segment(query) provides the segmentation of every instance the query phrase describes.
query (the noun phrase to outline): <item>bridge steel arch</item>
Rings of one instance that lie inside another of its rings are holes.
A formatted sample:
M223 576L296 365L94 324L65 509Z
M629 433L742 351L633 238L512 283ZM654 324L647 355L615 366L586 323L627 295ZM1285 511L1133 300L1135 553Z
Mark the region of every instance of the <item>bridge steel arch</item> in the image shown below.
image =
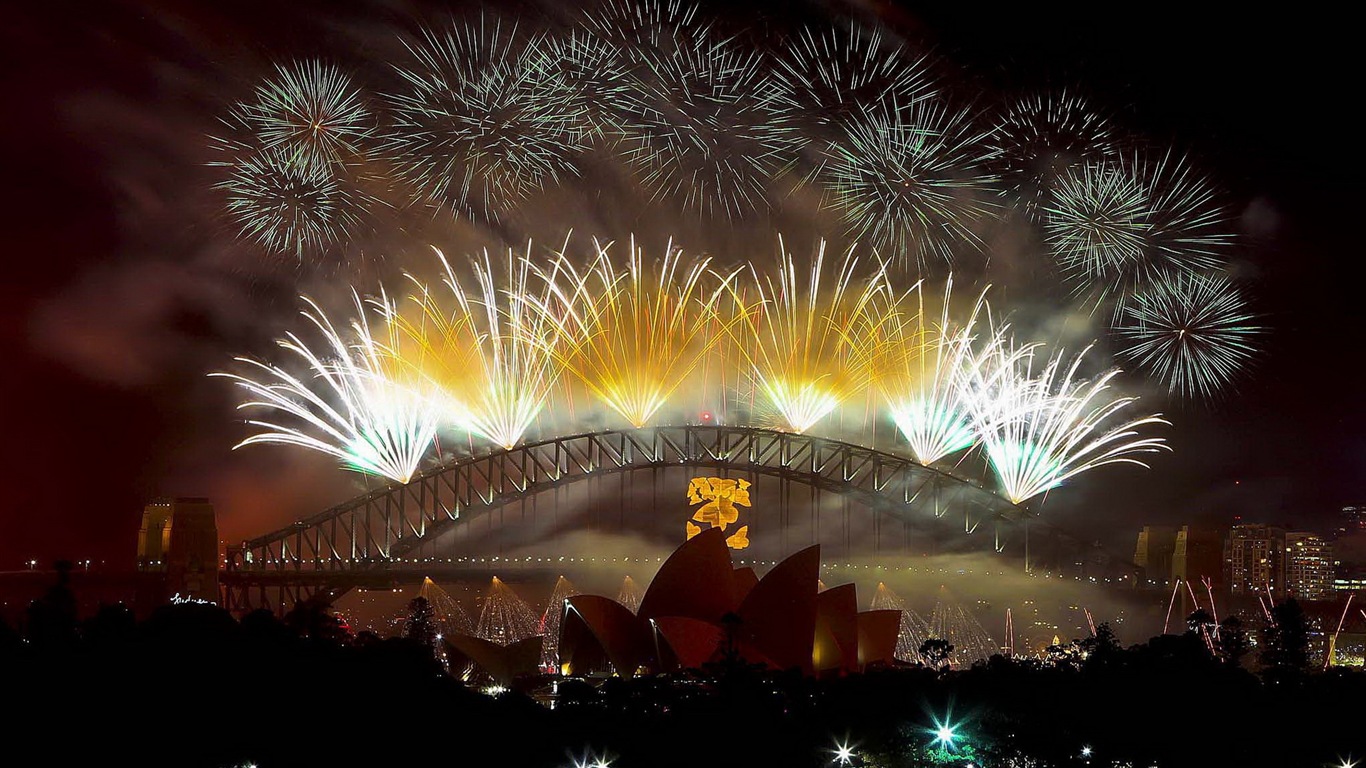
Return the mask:
M875 513L908 523L953 512L962 515L969 533L983 522L992 521L997 551L1003 549L1002 526L1027 519L1027 511L975 482L896 454L828 438L742 426L686 425L602 431L558 437L462 458L421 472L406 484L391 483L230 550L222 580L226 607L240 611L266 606L279 608L322 589L337 594L402 566L407 556L461 522L545 490L609 473L664 467L693 467L772 476L853 498Z

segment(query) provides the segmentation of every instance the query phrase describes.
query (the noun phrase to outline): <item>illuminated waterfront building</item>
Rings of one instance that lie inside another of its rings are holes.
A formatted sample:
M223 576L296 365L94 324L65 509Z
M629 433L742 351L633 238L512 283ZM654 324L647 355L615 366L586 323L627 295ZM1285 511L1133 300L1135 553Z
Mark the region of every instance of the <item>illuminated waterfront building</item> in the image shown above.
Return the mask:
M1288 532L1285 538L1285 585L1288 596L1303 600L1318 600L1328 598L1332 593L1334 577L1334 564L1331 544L1317 534L1306 532Z
M1283 529L1261 524L1243 524L1232 526L1227 543L1225 560L1227 585L1234 594L1254 594L1269 588L1275 595L1283 592L1285 585L1285 551L1286 535Z

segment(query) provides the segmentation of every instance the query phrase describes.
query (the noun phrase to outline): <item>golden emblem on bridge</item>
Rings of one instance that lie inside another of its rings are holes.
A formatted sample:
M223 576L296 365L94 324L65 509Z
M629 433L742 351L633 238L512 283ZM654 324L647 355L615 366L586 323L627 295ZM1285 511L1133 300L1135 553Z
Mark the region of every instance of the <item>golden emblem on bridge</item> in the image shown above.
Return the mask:
M751 483L745 480L714 477L696 477L691 480L686 494L690 504L701 505L685 525L688 540L700 533L704 529L693 522L725 530L730 525L738 522L739 516L738 506L751 507L750 490ZM743 549L749 546L748 529L746 525L740 527L726 541L731 549Z

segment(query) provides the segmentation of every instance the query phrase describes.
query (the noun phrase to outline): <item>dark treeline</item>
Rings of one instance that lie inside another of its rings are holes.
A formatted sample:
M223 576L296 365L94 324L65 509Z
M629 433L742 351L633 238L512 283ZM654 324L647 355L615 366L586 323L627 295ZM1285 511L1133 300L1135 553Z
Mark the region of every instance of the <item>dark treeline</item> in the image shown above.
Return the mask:
M968 669L896 668L825 681L762 671L733 656L705 670L679 675L599 681L538 679L491 697L448 674L432 653L433 638L420 613L408 621L409 637L382 639L370 633L350 634L322 604L303 603L282 619L261 611L236 620L215 605L168 605L141 623L122 605L77 622L71 596L60 587L33 605L22 633L0 624L0 674L8 713L0 722L5 752L34 765L242 766L430 765L569 766L602 758L618 768L673 766L827 766L841 763L833 750L839 742L853 747L850 764L869 766L1033 766L1338 765L1347 754L1366 756L1366 673L1310 669L1301 613L1293 601L1277 607L1277 632L1262 632L1254 650L1241 628L1227 622L1214 642L1204 616L1192 615L1189 631L1123 649L1105 624L1090 638L1051 648L1047 660L995 658ZM934 741L940 724L954 728L952 750ZM534 701L529 693L550 691L554 682L555 708Z

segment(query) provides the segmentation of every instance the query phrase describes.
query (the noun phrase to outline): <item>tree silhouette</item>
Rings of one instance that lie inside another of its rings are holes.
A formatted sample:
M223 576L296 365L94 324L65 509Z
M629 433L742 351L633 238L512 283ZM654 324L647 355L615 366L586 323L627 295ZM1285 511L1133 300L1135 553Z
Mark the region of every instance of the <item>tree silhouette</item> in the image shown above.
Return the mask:
M1077 669L1082 663L1083 650L1080 642L1075 640L1070 642L1051 644L1046 648L1047 661L1054 667L1064 669Z
M301 638L332 644L345 644L349 639L349 634L340 619L332 613L329 601L319 593L299 602L284 617L284 624L291 629Z
M64 647L74 644L77 639L77 610L75 596L70 587L70 573L72 566L69 561L59 561L54 565L58 575L58 581L40 598L31 603L28 610L28 638L36 647Z
M434 653L436 648L437 632L434 610L426 598L419 596L408 602L408 614L404 622L403 636L429 649Z
M1104 666L1113 662L1120 654L1121 648L1115 635L1108 622L1103 622L1096 627L1095 635L1083 639L1077 644L1085 656L1087 666Z
M91 645L109 647L130 643L136 630L136 622L133 612L125 605L120 603L102 605L94 616L84 622L81 631L83 639Z
M925 640L918 650L921 657L930 665L938 669L943 667L947 662L954 649L953 645L945 639L931 637Z
M1308 666L1308 624L1302 609L1293 597L1271 608L1271 620L1263 631L1265 643L1259 656L1269 682L1283 682L1304 672Z
M1241 620L1235 615L1227 617L1219 623L1218 640L1218 647L1220 655L1223 661L1230 666L1237 667L1241 666L1243 659L1250 650L1250 645Z
M1213 616L1203 608L1198 608L1189 615L1186 620L1188 631L1199 633L1202 628L1209 631L1214 623Z
M23 641L19 634L13 629L3 616L0 616L0 654L4 654L13 652L21 648Z

